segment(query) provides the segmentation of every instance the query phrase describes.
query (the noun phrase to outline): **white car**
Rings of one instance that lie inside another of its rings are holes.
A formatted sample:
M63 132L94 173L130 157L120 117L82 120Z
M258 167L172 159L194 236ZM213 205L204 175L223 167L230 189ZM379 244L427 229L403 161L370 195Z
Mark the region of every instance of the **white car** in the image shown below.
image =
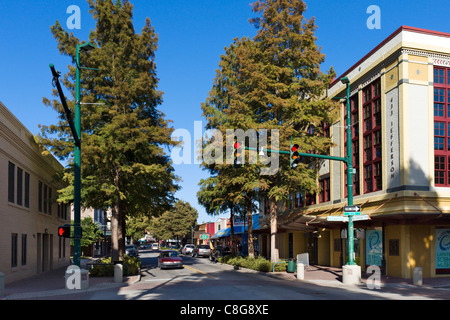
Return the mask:
M159 247L157 243L153 243L151 248L153 249L151 250L158 250Z
M182 248L181 253L185 255L190 254L191 254L193 249L194 249L195 246L192 244L187 244Z

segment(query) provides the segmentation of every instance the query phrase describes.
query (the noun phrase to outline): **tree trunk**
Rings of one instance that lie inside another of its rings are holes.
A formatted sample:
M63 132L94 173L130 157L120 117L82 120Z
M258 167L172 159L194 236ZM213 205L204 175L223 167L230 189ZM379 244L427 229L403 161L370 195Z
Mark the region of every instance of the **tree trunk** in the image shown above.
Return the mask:
M271 198L270 200L269 198L270 204L270 216L271 242L270 240L271 246L271 262L278 262L279 260L279 254L277 238L277 205L275 199Z
M231 251L233 256L236 256L236 247L234 233L234 219L233 208L234 207L230 206L230 229L231 247Z
M253 230L252 205L252 200L250 197L247 201L247 212L248 236L248 240L247 238L248 244L248 255L251 259L255 257L254 253L253 236Z
M111 238L112 246L111 259L112 263L123 261L124 257L124 252L125 244L124 246L123 227L123 215L120 204L119 193L119 171L115 169L114 182L117 189L117 197L114 203L112 208L111 229Z

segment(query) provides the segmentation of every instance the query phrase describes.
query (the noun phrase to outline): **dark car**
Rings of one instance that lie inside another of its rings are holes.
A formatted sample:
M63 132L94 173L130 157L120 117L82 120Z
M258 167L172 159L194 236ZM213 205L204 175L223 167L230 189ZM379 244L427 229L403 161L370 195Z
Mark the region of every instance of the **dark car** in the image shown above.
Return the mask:
M197 257L201 256L205 257L209 257L211 248L207 245L199 245L193 249L192 252L192 257Z
M174 250L165 250L160 253L160 254L158 258L158 266L160 269L167 268L182 268L183 266L182 258L178 256L178 252Z
M125 254L129 256L138 257L139 255L139 253L135 245L127 245L125 249Z
M217 262L219 258L223 257L224 256L229 255L231 254L231 250L229 247L217 246L215 249L211 250L210 256L209 257L210 261L215 262Z

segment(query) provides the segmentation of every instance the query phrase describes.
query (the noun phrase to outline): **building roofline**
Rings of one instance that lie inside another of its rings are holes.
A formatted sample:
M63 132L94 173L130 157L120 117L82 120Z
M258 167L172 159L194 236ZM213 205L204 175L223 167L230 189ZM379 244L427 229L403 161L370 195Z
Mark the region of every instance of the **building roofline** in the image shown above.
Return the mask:
M401 32L404 31L408 31L425 34L439 36L446 37L450 38L450 33L436 31L407 26L402 25L389 36L358 61L341 75L342 76L337 77L334 81L332 81L329 87L330 88L340 81L341 78L346 76L352 71L360 64L373 54L391 40Z

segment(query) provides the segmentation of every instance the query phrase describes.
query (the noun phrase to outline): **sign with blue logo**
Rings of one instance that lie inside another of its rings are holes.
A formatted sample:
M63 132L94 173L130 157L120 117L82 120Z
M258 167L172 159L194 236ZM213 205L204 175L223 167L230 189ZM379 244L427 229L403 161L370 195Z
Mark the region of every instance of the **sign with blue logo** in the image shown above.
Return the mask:
M436 229L435 232L436 239L435 241L436 263L436 269L450 269L450 229Z
M382 254L382 235L381 230L366 230L366 265L372 265L381 266Z

